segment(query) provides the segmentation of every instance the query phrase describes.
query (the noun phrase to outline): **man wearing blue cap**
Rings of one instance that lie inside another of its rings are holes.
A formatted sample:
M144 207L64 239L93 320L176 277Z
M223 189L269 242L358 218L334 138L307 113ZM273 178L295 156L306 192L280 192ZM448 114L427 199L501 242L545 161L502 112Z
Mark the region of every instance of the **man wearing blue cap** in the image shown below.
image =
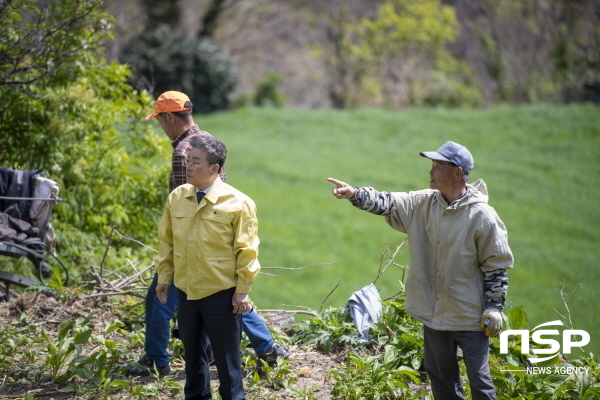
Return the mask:
M481 180L468 184L468 176L474 165L473 157L466 147L448 140L437 151L421 152L420 155L432 160L429 184L431 188L412 192L379 192L369 187L353 187L344 182L331 178L327 179L336 185L332 192L337 199L347 199L358 208L384 217L392 228L407 234L409 243L410 267L406 285L406 310L415 318L424 324L425 354L424 364L430 379L433 394L436 399L464 399L457 357L457 347L461 348L470 384L473 400L497 398L490 375L488 359L489 337L497 335L502 327L501 312L505 304L508 285L507 270L513 267L513 257L508 244L506 228L493 208L489 205L486 184Z

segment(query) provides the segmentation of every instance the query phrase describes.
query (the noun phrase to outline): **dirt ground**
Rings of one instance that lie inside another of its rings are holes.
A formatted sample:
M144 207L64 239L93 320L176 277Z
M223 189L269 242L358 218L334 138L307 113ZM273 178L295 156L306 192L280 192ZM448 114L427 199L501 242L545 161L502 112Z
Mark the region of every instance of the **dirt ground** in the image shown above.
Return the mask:
M65 303L60 303L42 294L23 294L20 298L9 303L0 303L0 324L6 326L19 319L22 312L26 313L32 322L43 323L46 331L56 331L57 326L66 319L85 317L90 313L94 312L91 324L96 334L102 334L108 323L117 317L111 306L93 299L75 298ZM293 368L293 373L297 378L292 387L298 391L310 390L313 397L319 400L330 399L333 383L328 380L328 372L340 366L345 361L345 353L325 355L310 348L303 348L292 345L286 345L291 354L290 363ZM3 376L0 380L0 399L21 399L28 393L32 393L36 399L75 400L82 400L86 398L72 394L59 392L60 387L52 382L42 386L32 386L28 381L6 382ZM278 391L266 390L262 393L252 392L248 398L261 399L296 399L282 388ZM284 314L260 314L267 320L267 325L283 327L293 322L292 318ZM185 381L182 363L172 362L177 372L175 380L183 389ZM113 332L109 338L118 341L126 340L120 334ZM212 369L212 385L218 386L216 370ZM174 397L163 395L163 399L184 399L183 392ZM152 383L154 378L139 378L143 383ZM249 378L245 378L245 388L249 387ZM125 398L116 394L115 399Z

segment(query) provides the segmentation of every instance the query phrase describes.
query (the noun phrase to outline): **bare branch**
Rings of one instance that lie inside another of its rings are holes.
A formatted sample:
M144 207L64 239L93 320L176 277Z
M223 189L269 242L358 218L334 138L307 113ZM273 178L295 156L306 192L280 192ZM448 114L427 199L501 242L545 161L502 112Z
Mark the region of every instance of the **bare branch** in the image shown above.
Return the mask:
M260 310L257 310L257 312L266 313L284 313L293 315L298 314L317 316L318 314L314 312L309 311L295 310L289 310L269 309L264 309Z
M312 264L307 266L295 268L277 267L261 267L261 269L273 269L292 270L301 270L309 268L314 266L329 265L335 264L338 262L333 262L329 263L324 263Z
M271 274L260 271L259 274L263 274L268 276L279 277L281 276L279 275Z
M107 245L101 261L100 264L100 276L102 276L103 275L104 263L109 249L112 242L113 235L115 228L113 227L111 227L111 233L110 233Z
M107 296L117 295L136 294L141 291L146 289L140 288L138 290L134 289L126 291L107 292L97 293L93 293L89 295L84 296L84 298L89 298Z
M383 300L384 301L389 301L399 296L404 293L404 289L402 289L402 290L395 294Z
M308 310L310 310L310 308L305 306L293 305L286 304L282 304L282 305L291 307L302 308Z
M115 233L119 235L123 239L131 241L140 245L143 247L156 253L159 251L149 246L138 240L134 239L127 235L120 233L118 230L114 229Z
M324 299L319 309L319 314L322 310L323 306L326 301L337 288L340 284L342 280L341 278L336 285L329 293Z
M381 257L379 269L378 274L376 278L372 283L375 284L389 266L392 264L399 267L404 268L404 267L394 262L395 258L402 248L406 242L406 238L401 244L396 247L396 249L384 265L383 261L385 254L389 253L388 243L384 243L384 248L381 253Z

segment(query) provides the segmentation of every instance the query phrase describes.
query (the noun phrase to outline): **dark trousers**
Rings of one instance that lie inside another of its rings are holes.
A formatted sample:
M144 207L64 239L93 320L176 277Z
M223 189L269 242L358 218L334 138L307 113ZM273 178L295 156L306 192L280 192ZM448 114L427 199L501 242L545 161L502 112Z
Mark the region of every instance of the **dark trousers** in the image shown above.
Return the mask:
M432 329L425 326L424 331L425 353L424 359L432 390L435 399L444 400L460 400L464 399L457 356L457 347L461 348L469 380L473 400L487 400L496 399L495 388L490 376L489 365L489 338L482 331L441 331Z
M185 365L186 381L184 390L185 400L200 400L211 399L209 364L209 345L212 347L220 383L219 392L223 400L245 400L243 386L240 349L241 333L241 315L233 313L232 300L235 288L230 288L198 300L188 300L185 292L179 290L178 324L185 352Z
M169 289L167 304L161 303L158 299L156 293L158 274L155 274L152 282L147 292L145 300L146 310L145 322L146 324L145 347L145 354L152 357L157 366L165 366L169 365L170 359L170 355L168 351L169 339L171 335L170 322L175 315L178 305L178 295L179 291L172 282ZM274 343L274 339L270 332L256 311L242 314L242 328L248 337L253 348L258 357L269 351Z

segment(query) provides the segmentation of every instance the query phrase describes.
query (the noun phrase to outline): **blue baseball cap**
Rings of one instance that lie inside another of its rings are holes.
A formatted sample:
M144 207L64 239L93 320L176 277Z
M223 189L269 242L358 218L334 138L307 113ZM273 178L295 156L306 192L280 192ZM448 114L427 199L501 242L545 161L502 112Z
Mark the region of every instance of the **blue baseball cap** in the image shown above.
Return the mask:
M474 160L471 154L467 148L457 143L450 141L446 141L437 151L425 152L421 152L420 155L433 160L444 161L453 163L462 168L465 173L469 174L474 165Z

